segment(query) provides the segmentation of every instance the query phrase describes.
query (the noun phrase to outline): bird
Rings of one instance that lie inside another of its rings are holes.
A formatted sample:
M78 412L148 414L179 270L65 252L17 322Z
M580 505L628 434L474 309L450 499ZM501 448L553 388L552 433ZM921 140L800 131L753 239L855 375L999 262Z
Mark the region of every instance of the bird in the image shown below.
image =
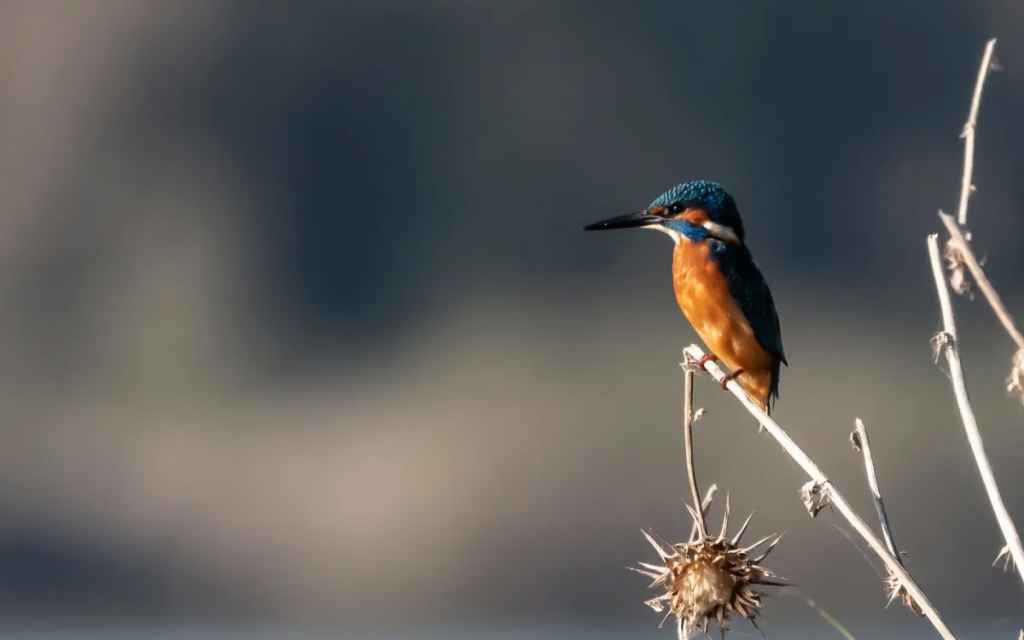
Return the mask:
M677 305L710 352L698 365L704 366L708 360L720 360L732 370L721 383L724 389L730 380L736 379L749 398L770 414L778 395L781 364L788 364L783 347L779 317L770 289L746 245L743 223L735 200L719 183L707 180L689 180L671 187L640 211L603 220L583 227L586 232L634 228L658 230L673 239L672 281Z

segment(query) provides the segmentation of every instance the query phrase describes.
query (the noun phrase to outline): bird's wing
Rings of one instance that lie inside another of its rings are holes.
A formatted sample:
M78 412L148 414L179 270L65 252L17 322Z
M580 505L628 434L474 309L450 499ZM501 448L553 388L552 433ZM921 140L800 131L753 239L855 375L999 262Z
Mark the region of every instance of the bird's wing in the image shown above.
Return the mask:
M712 253L728 283L730 292L744 314L761 346L787 364L782 341L779 318L770 290L763 276L753 260L748 249L743 245L713 240Z

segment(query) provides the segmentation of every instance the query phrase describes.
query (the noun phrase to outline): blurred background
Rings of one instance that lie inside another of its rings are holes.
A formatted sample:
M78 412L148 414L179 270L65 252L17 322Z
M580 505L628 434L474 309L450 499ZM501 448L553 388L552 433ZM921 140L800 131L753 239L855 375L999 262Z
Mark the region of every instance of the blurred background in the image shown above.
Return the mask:
M1024 118L1024 9L1019 2L849 3L575 2L361 1L286 3L110 1L70 3L11 0L0 6L0 539L0 626L7 637L639 637L674 637L643 604L647 581L622 567L654 557L639 528L677 539L688 534L679 429L679 349L695 339L670 294L670 242L651 233L583 234L582 224L638 208L681 179L719 179L739 201L751 248L774 290L789 359L776 416L873 522L860 460L846 441L856 415L866 419L896 535L912 571L961 637L1013 637L1024 622L1020 580L988 566L1002 545L942 372L931 364L929 339L940 325L923 236L939 229L935 210L955 208L961 165L960 134L984 40L996 35L1001 72L991 75L982 107L970 227L1009 309L1024 319ZM700 479L730 493L734 512L757 511L751 533L789 532L769 563L861 638L931 637L930 628L896 605L884 611L879 569L846 539L836 515L808 519L796 495L805 478L728 396L702 378L696 401L710 412L696 435ZM956 301L971 393L1010 510L1024 527L1024 408L1003 391L1012 346L982 301ZM761 620L768 637L839 637L793 592L775 591Z

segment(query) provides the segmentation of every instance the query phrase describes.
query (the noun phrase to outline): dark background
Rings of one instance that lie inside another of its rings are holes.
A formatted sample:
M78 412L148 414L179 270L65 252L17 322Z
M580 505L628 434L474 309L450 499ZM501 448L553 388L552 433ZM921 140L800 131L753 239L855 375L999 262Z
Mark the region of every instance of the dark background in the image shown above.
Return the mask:
M593 636L595 628L659 638L642 579L622 567L653 557L638 529L686 536L678 427L679 349L695 338L672 301L667 239L650 233L583 234L582 224L641 207L678 180L702 177L722 181L739 202L752 250L774 289L789 359L776 415L868 518L873 514L858 459L845 440L856 415L868 422L897 538L917 579L962 637L1010 637L1024 623L1020 580L988 566L1002 544L966 444L946 378L930 361L929 339L940 324L923 238L939 227L934 211L955 208L961 168L961 132L984 40L995 35L1001 72L991 76L982 108L970 228L1010 311L1024 314L1024 159L1024 10L1018 2L822 3L409 2L171 3L148 0L67 3L15 1L0 6L0 380L0 610L14 629L167 628L198 636L197 624L333 628L343 635ZM883 611L879 575L838 530L834 514L808 520L795 494L805 478L732 400L701 379L697 402L710 410L697 435L700 478L731 492L734 512L757 511L751 534L789 531L770 563L862 638L929 632L899 606ZM1024 525L1024 409L1003 391L1012 345L981 301L957 300L963 351L978 417L1011 513ZM768 600L763 627L816 637L835 635L799 598L781 594Z

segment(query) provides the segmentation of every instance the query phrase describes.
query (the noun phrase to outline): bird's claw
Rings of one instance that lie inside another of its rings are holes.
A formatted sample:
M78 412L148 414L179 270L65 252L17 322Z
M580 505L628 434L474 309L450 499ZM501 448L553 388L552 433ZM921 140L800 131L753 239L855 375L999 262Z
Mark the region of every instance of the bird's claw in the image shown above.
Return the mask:
M699 368L704 369L707 362L712 361L718 361L718 356L713 353L707 353L697 360L696 364Z
M738 367L737 369L728 374L724 376L721 382L721 389L726 390L729 383L734 380L739 376L744 373L744 369Z

